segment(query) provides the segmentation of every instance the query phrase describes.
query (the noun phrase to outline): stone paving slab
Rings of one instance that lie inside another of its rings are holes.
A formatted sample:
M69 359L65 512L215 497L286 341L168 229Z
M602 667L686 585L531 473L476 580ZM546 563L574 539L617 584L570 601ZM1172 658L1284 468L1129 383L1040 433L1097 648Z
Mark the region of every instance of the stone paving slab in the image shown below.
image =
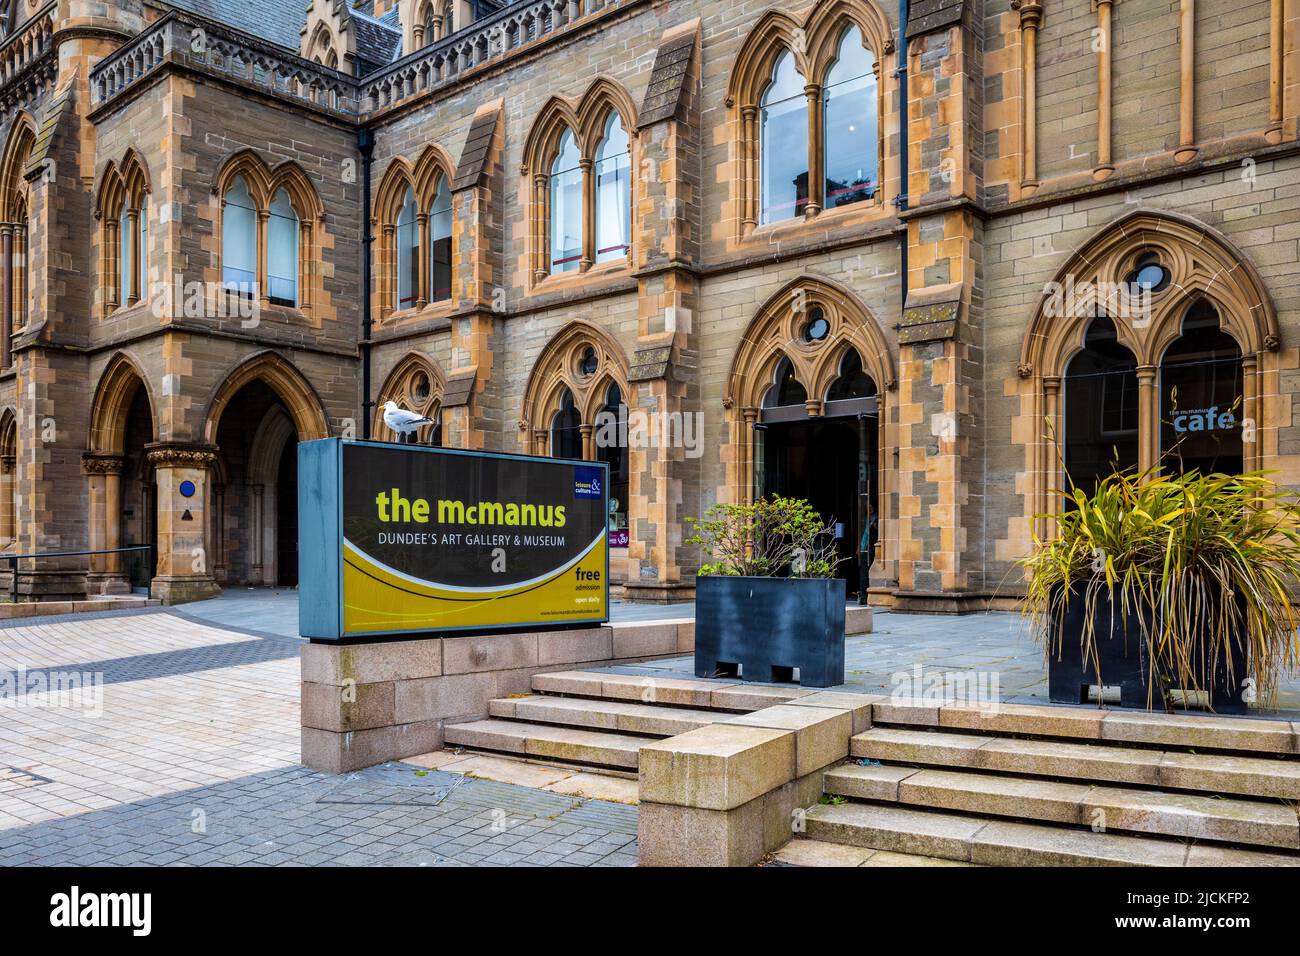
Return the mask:
M299 639L220 627L166 610L33 620L0 628L0 673L45 681L64 675L86 676L75 700L47 692L25 694L12 703L0 702L0 866L55 865L433 865L636 865L636 807L603 799L593 783L577 794L552 792L405 764L390 764L339 777L299 766Z

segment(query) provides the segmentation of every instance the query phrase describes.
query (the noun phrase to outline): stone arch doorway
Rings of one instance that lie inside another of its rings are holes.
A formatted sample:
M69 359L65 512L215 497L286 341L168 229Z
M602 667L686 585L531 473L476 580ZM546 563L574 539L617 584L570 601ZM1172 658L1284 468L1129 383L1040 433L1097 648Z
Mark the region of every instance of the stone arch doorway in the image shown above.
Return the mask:
M213 536L216 545L214 575L220 585L297 586L296 452L299 436L285 404L266 382L256 379L241 387L227 404L216 432L217 459L213 483Z
M893 580L897 549L894 514L889 392L894 386L893 358L877 322L854 294L829 280L808 276L790 282L763 306L748 327L735 354L724 399L733 453L727 467L728 484L719 499L741 502L778 495L808 499L827 522L833 522L848 592L863 601L873 582L883 586Z
M121 548L148 546L148 553L91 556L87 578L88 594L122 593L147 589L158 568L157 492L154 465L149 456L149 447L155 440L156 419L151 395L136 363L126 355L117 355L110 362L101 379L92 408L89 450L82 458L83 472L87 477L90 508L89 549L106 552Z
M207 533L214 555L213 576L220 585L295 587L298 583L297 526L297 443L329 435L323 408L311 388L293 366L275 353L264 353L236 369L218 391L210 408L205 436L216 452L212 470L212 500Z

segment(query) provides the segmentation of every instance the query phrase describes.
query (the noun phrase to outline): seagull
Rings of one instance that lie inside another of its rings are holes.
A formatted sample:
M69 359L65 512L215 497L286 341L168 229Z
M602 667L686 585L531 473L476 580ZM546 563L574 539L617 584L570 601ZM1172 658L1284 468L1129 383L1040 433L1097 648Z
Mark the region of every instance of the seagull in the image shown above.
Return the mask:
M395 402L390 400L385 403L383 418L386 425L394 432L398 434L402 442L415 441L412 436L423 426L434 424L430 418L398 407Z

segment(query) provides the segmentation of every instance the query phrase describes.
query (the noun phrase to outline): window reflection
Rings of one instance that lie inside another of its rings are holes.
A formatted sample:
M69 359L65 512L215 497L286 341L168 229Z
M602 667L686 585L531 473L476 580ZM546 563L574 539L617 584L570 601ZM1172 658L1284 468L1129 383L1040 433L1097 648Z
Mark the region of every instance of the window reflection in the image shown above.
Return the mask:
M1104 315L1092 320L1085 337L1083 350L1073 357L1067 367L1063 385L1063 421L1066 473L1069 484L1090 495L1100 480L1113 472L1135 469L1138 462L1138 383L1134 356L1119 342L1114 322Z
M765 224L792 218L803 214L808 201L809 176L808 167L808 112L804 78L798 71L792 54L786 51L777 59L772 80L761 99L761 161L761 222Z
M1234 339L1221 329L1218 312L1212 304L1202 298L1189 307L1182 326L1182 335L1167 349L1160 369L1161 410L1161 443L1164 454L1163 466L1168 470L1239 473L1243 470L1241 350Z
M829 209L872 198L878 185L877 156L877 85L872 54L863 47L860 32L854 27L846 32L840 44L835 65L828 74L823 95L825 127L825 208Z

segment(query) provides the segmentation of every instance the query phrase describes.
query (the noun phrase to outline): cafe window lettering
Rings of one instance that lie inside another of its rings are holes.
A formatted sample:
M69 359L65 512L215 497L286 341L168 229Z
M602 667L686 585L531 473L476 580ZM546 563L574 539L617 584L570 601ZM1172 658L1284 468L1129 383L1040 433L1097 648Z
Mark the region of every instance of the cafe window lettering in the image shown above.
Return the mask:
M1165 352L1160 367L1161 429L1162 464L1166 471L1240 473L1243 469L1243 391L1242 352L1236 341L1221 328L1219 313L1212 303L1202 299L1192 304L1184 316L1180 335Z

